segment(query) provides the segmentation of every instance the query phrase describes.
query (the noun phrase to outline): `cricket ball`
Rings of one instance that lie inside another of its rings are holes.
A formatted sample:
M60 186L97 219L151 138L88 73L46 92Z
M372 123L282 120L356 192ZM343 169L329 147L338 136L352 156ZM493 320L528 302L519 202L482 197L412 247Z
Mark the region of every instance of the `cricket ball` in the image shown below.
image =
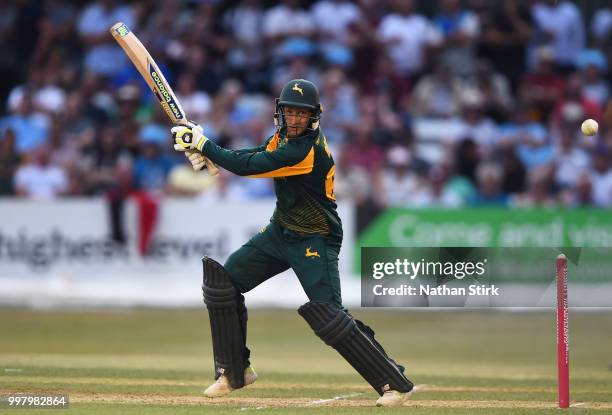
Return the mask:
M581 128L583 134L588 136L592 136L598 133L598 124L595 120L591 119L587 119L582 123Z

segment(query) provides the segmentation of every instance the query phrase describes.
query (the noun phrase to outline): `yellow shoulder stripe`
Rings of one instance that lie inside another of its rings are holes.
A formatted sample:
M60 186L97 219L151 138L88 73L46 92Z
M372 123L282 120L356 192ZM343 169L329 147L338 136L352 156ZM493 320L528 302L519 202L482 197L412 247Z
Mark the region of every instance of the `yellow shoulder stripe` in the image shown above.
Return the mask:
M335 170L335 165L332 165L328 172L326 176L325 185L326 196L331 200L334 201L336 200L334 193Z
M268 143L265 151L270 152L271 152L277 149L278 145L279 137L278 131L277 133L275 133L273 137Z
M246 176L252 178L269 178L282 177L306 174L310 173L312 171L314 164L314 147L311 147L310 151L303 160L294 165L290 166L283 167L278 169L263 173ZM273 140L267 145L270 146Z

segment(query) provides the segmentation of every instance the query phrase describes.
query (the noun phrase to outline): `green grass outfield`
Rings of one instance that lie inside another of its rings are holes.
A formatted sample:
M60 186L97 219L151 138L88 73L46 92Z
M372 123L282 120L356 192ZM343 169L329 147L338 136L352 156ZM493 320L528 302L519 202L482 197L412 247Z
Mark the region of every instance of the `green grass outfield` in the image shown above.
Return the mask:
M553 310L531 313L505 313L493 311L354 311L356 316L372 326L390 354L406 365L408 375L420 388L403 408L375 408L374 403L377 396L334 350L324 345L294 310L261 310L250 312L249 340L253 353L252 361L261 378L253 385L216 401L206 398L201 393L212 377L212 359L207 316L204 310L67 311L51 312L0 309L0 393L64 393L70 396L70 408L52 413L123 414L235 414L249 412L260 414L370 414L374 413L466 414L557 414L555 323ZM570 351L572 413L612 414L612 313L572 313L570 317ZM17 410L14 414L43 413L39 410Z

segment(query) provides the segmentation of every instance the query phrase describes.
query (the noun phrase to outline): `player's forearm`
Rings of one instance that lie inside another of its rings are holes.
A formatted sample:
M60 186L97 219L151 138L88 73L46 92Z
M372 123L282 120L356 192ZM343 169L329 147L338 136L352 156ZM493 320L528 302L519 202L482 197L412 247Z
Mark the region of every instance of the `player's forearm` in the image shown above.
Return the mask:
M249 148L236 150L232 150L237 154L249 154L258 152L265 151L266 147L266 145L264 144L254 148Z
M268 178L291 176L310 173L312 171L314 163L314 148L306 146L290 148L284 147L283 149L274 151L261 151L250 153L245 153L225 149L208 140L204 145L201 152L207 157L222 167L238 175L259 178L269 177Z
M275 164L270 160L264 160L260 157L255 157L258 151L249 152L242 150L229 150L224 148L209 140L208 140L202 149L202 153L212 161L227 170L237 175L244 176L263 173L283 166Z

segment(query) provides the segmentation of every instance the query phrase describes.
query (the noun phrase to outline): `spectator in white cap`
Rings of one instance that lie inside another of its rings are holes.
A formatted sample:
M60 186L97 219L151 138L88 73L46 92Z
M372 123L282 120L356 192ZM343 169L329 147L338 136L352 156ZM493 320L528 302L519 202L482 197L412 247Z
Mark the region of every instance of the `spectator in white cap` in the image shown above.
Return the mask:
M411 168L412 156L410 151L407 147L399 145L395 145L388 150L386 155L387 161L387 168L382 171L382 174L376 176L379 183L375 187L377 203L381 206L390 206L394 207L410 205L413 197L419 186L419 180L415 173Z
M37 200L48 200L66 194L69 188L69 179L64 169L59 166L50 163L50 153L48 148L43 145L34 150L29 151L26 157L28 161L17 170L14 179L14 186L16 195Z

